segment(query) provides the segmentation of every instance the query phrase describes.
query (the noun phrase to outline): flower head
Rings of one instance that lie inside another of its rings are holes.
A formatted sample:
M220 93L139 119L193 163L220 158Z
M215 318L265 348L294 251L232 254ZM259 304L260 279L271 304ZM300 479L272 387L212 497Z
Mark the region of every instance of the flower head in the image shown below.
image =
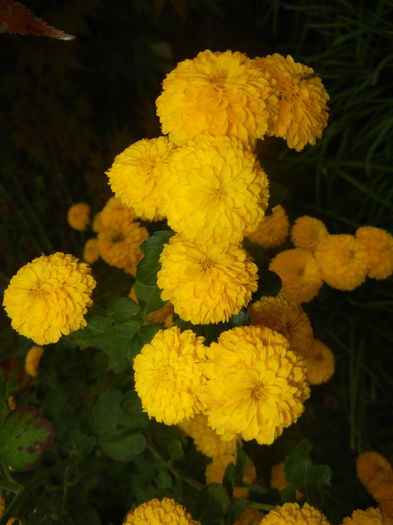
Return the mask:
M162 174L163 167L174 148L174 144L170 143L167 137L159 137L152 139L141 139L127 148L115 158L114 162L107 173L112 190L122 203L131 208L133 208L137 216L151 220L156 220L162 218L159 211L158 202L157 183Z
M236 453L234 454L228 454L216 456L213 459L206 467L205 473L206 483L222 483L226 469L229 463L236 464ZM248 460L248 467L242 479L244 483L252 484L256 477L256 471L254 463L250 460ZM236 498L248 498L249 493L249 489L245 487L234 487L233 493Z
M32 377L37 376L38 372L39 364L42 356L44 352L44 348L40 346L34 345L29 350L26 356L25 361L25 369L28 375Z
M308 302L312 300L318 293L323 283L315 258L309 251L298 248L281 251L270 262L269 269L278 274L282 282L282 293L289 299L297 303Z
M225 137L201 137L175 150L168 162L159 186L159 191L161 198L160 208L168 220L168 224L186 239L210 243L238 242L246 235L252 232L263 217L269 198L267 177L255 156L238 142Z
M317 339L314 339L308 350L304 355L307 369L307 377L310 384L315 385L329 381L333 375L335 370L335 362L334 355L330 348Z
M303 216L296 219L291 229L291 242L298 248L302 248L313 252L318 246L322 239L328 236L328 231L325 225L321 220L308 216Z
M334 235L329 235L320 242L315 252L315 257L323 280L331 287L346 291L350 291L363 283L366 277L368 265L367 253L361 242L357 240L354 236L346 234L336 234Z
M215 244L209 245L200 245L196 243L185 241L179 236L175 235L170 239L169 244L165 245L160 257L161 268L157 275L157 285L163 290L161 296L162 300L169 300L173 304L175 312L184 320L197 324L217 323L221 321L226 321L250 301L251 295L257 288L257 266L252 262L250 257L240 246Z
M260 511L256 509L249 507L248 506L234 523L234 525L260 525L261 519L263 518L264 514Z
M85 261L89 264L95 263L99 258L98 238L92 238L88 240L87 240L84 247L83 256L84 261Z
M239 433L244 440L256 439L259 444L270 444L289 426L300 416L304 409L304 401L309 397L309 389L306 379L306 369L303 359L288 348L289 344L284 336L266 327L254 326L238 327L221 333L217 343L213 342L207 352L208 359L203 369L208 381L201 389L201 397L205 402L209 425L225 439L231 439Z
M379 508L369 508L365 510L356 510L352 513L351 517L347 517L343 520L341 525L384 525L384 522L382 514Z
M265 326L284 335L289 342L291 349L304 357L311 345L313 338L313 330L309 318L300 305L288 299L281 293L274 297L267 296L262 298L249 306L248 311L252 325L260 325Z
M377 484L381 478L381 476L388 479L393 477L393 471L392 466L386 458L377 452L372 450L370 451L363 452L358 455L356 463L357 467L357 474L360 480L371 494L372 488L377 480Z
M269 119L274 119L277 112L277 99L270 86L270 73L263 74L246 55L239 52L226 51L222 53L207 50L199 53L195 58L182 61L166 77L163 82L163 91L156 101L157 113L160 119L163 133L169 135L171 140L179 144L200 135L233 136L245 142L262 136L266 133Z
M38 257L21 268L11 280L9 285L4 294L3 304L8 315L12 320L12 327L20 334L31 339L39 345L57 342L63 334L66 335L86 325L84 317L88 307L92 304L91 295L96 284L91 274L90 267L69 254L58 252L51 255Z
M191 515L186 510L183 506L177 503L172 498L164 498L161 500L154 498L140 505L135 509L127 514L123 525L200 525L200 523L192 519Z
M257 58L253 61L265 76L267 72L275 82L274 89L277 93L279 101L277 118L270 121L269 134L286 140L288 146L300 151L308 144L314 145L317 139L321 138L323 131L327 124L328 116L327 102L329 98L320 78L315 74L313 69L295 61L290 55L283 56L276 53L262 58Z
M90 219L90 215L91 209L87 203L81 202L73 205L68 209L67 216L67 220L69 225L74 229L81 231L86 229L89 223Z
M201 412L203 407L197 395L197 390L203 381L202 369L201 365L205 358L204 338L197 336L190 330L185 330L182 334L177 326L157 332L150 344L144 345L141 352L134 360L135 382L135 388L142 402L143 409L149 416L168 425L176 424Z
M262 520L260 525L330 525L325 516L317 509L305 503L302 508L296 503L285 503L285 504L276 508L268 513Z
M265 215L259 224L256 230L247 236L250 241L264 248L270 248L278 246L284 243L288 235L289 227L289 220L285 210L281 205L277 205L272 210L271 215Z
M113 222L120 223L122 222L127 223L131 223L136 217L135 213L133 209L123 204L120 200L115 197L111 197L107 202L101 212L97 213L94 219L92 226L93 230L97 233L106 229L110 228Z
M367 254L368 266L368 270L367 274L370 278L379 279L385 279L392 275L393 271L393 236L384 230L383 229L370 226L364 226L357 229L356 233L356 237L360 242L364 248Z

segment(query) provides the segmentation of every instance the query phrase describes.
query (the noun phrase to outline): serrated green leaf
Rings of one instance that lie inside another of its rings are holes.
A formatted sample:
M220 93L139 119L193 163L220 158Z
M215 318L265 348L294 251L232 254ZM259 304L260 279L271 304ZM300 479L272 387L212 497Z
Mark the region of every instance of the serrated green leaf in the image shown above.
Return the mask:
M152 285L147 285L138 281L134 285L134 289L139 301L144 304L144 307L146 315L151 312L155 311L161 308L165 303L161 298L161 291L156 284Z
M99 440L99 445L102 451L109 457L117 461L127 462L132 460L136 456L144 451L146 447L146 440L143 434L139 433L125 433L124 430L119 429L102 435Z
M35 467L40 463L43 456L52 443L54 438L54 430L52 424L46 419L42 417L37 409L32 407L25 407L14 410L9 414L0 430L0 461L10 466L15 470L29 470Z
M128 357L131 362L135 357L141 350L145 344L150 343L155 334L160 330L160 326L156 325L143 325L138 331L135 335L130 346L128 350Z
M164 244L168 242L171 236L175 233L169 230L164 231L158 231L153 233L147 240L143 242L140 248L144 256L138 265L136 276L136 281L148 285L156 286L156 276L160 267L159 258ZM139 300L139 298L137 291L136 294Z
M93 416L93 431L98 435L114 430L117 426L122 414L122 410L120 406L123 396L120 391L113 391L111 392L106 392L99 397L93 409L92 418Z
M124 323L128 321L137 315L140 309L138 305L131 300L125 297L122 297L113 301L112 301L107 310L108 316L115 320L116 322L120 323Z
M213 483L203 487L198 496L196 503L196 518L203 523L213 521L225 515L229 509L230 505L230 501L221 484Z
M123 427L130 431L143 430L147 427L149 420L147 414L143 412L141 402L139 397L134 391L130 390L125 394L123 396L123 401L121 405L122 410L121 423Z

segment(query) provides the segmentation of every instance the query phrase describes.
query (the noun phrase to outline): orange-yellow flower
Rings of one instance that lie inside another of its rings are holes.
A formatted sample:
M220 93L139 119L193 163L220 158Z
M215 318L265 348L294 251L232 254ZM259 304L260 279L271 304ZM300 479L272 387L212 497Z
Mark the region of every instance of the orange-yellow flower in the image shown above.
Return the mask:
M304 355L307 369L307 377L310 384L317 385L329 381L333 375L335 370L335 362L334 355L330 348L317 339L314 339L308 350Z
M262 512L256 509L249 507L248 506L234 523L234 525L259 525L264 515Z
M385 521L379 508L369 508L365 510L356 510L352 513L351 517L347 517L342 521L341 525L385 525Z
M129 512L126 517L122 525L200 525L200 522L193 520L191 516L182 505L178 504L172 498L164 498L161 500L154 498L140 505L135 509Z
M378 279L385 279L392 275L393 271L393 236L384 230L383 229L370 226L364 226L357 229L356 233L356 237L360 242L364 248L367 254L368 266L368 271L367 275L371 278Z
M28 352L25 359L25 369L28 375L32 377L37 376L39 367L40 361L44 352L44 348L40 346L34 345L36 346L31 347Z
M330 525L328 521L322 512L306 503L301 507L296 503L287 503L278 507L277 507L266 515L262 520L260 525Z
M259 224L256 230L247 236L250 241L264 248L270 248L278 246L284 243L288 235L289 227L289 220L285 210L281 205L277 205L272 210L271 214L264 217Z
M90 221L90 216L91 208L87 203L81 202L73 205L68 209L67 216L67 220L70 226L74 229L81 231L86 229Z
M291 241L297 248L301 248L314 252L321 240L328 236L328 231L324 223L320 220L306 215L296 219L291 229Z
M91 238L86 242L84 247L83 258L88 264L92 264L96 262L99 258L98 238Z

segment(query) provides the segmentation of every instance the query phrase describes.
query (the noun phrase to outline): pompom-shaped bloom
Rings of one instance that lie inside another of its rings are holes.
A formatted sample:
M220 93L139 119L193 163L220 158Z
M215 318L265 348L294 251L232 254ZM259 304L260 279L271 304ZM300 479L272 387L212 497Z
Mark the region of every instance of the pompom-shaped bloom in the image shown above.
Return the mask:
M26 356L25 361L25 369L28 375L33 377L37 376L40 362L42 356L44 352L44 348L40 346L35 345L30 348Z
M315 258L309 251L298 248L281 251L270 262L269 269L278 274L282 282L282 293L289 299L297 303L308 302L316 297L323 283Z
M341 525L384 525L384 522L382 514L379 508L369 508L365 510L356 510L352 513L351 517L347 517L343 520Z
M236 464L236 452L234 455L228 454L213 457L212 462L207 465L205 472L206 483L222 483L226 469L229 463ZM256 477L256 471L254 463L249 458L247 469L242 479L244 483L252 484ZM233 493L236 498L248 498L249 493L249 489L245 487L234 487Z
M393 476L387 477L380 475L375 480L372 487L371 486L370 492L375 500L379 503L381 510L383 514L388 516L393 519Z
M313 385L317 385L329 381L333 375L335 370L335 362L334 355L331 349L323 343L317 339L314 339L309 349L304 356L306 364L308 381Z
M200 525L200 522L193 520L191 516L182 505L178 504L172 498L164 498L161 500L154 498L140 505L135 509L127 514L123 525Z
M324 515L317 509L305 503L302 508L296 503L285 503L285 504L276 508L268 513L261 521L260 525L330 525L330 524Z
M204 372L208 380L206 385L201 388L201 396L206 404L209 425L225 439L231 439L239 433L244 440L256 439L259 444L270 444L282 433L283 429L294 423L304 410L304 401L309 397L309 389L306 379L306 370L304 360L294 352L289 350L289 344L284 336L266 327L254 326L236 327L221 334L217 343L213 342L207 352L208 360L204 367Z
M157 285L163 290L161 296L162 300L169 300L173 304L175 312L184 320L197 324L217 323L221 321L226 321L250 301L252 293L257 290L257 267L252 261L247 252L237 245L208 244L208 245L185 241L179 236L175 234L163 248L160 258L161 268L157 275Z
M276 53L262 58L256 58L254 62L263 74L269 73L275 82L274 89L278 96L279 101L278 114L277 118L270 123L269 134L285 139L290 148L300 151L308 144L314 145L317 139L321 138L323 131L327 124L328 116L327 102L329 98L320 78L315 74L313 69L295 61L290 55L283 56Z
M90 216L91 208L87 203L81 202L73 205L68 209L67 215L67 219L68 223L72 228L77 230L82 231L86 229L90 221Z
M297 248L301 248L314 252L321 240L328 236L328 231L324 223L320 220L306 215L295 220L291 230L291 241Z
M277 205L272 209L272 213L263 218L254 232L248 235L248 239L252 242L264 248L270 248L278 246L284 243L288 235L289 227L289 220L285 210L281 205Z
M112 190L122 203L131 208L133 208L137 216L145 218L149 220L156 220L162 218L159 212L158 205L157 182L160 178L162 174L163 167L175 146L169 142L168 137L159 137L152 139L143 139L138 141L127 148L115 158L114 162L107 173Z
M179 426L184 432L193 438L194 442L196 448L205 455L211 458L222 455L236 455L236 446L238 440L235 438L229 441L225 441L208 425L207 416L202 414L199 414L191 419L182 421Z
M238 142L225 137L201 137L175 150L170 157L159 185L159 190L161 198L160 209L167 218L169 226L188 240L199 240L206 243L239 242L244 235L252 232L263 217L269 198L267 177L255 156Z
M96 262L99 258L98 238L90 238L85 244L83 254L83 258L88 264L92 264Z
M367 275L371 278L378 279L385 279L392 275L393 271L393 236L384 230L376 227L368 226L364 226L357 229L356 234L356 238L359 240L366 251L368 263L368 271Z
M257 509L252 508L248 506L234 523L234 525L259 525L264 515L262 512Z
M206 348L203 343L205 338L197 336L190 330L185 330L182 334L177 326L157 332L150 344L145 344L141 351L134 360L135 382L135 388L142 402L143 409L149 416L168 425L176 424L201 412L203 407L197 395L197 390L203 382L202 369L201 365L205 358Z
M157 113L160 119L163 133L169 135L171 140L180 144L197 136L204 135L220 136L225 135L234 136L245 142L262 136L266 133L269 120L274 119L277 113L278 100L271 88L268 73L262 74L247 56L239 52L226 51L222 53L208 50L199 53L196 58L182 61L166 77L163 82L163 91L156 101Z
M95 217L92 225L93 231L98 232L111 228L113 222L118 223L131 223L136 217L135 213L133 209L123 204L120 200L115 197L110 197L102 210Z
M96 284L91 274L91 269L87 264L80 262L72 255L59 252L51 255L38 257L21 268L11 280L9 285L4 294L3 304L8 315L12 320L12 327L20 334L31 339L38 345L53 343L57 342L63 334L66 335L86 325L84 317L88 307L92 304L91 295Z
M354 236L346 234L337 234L333 235L329 235L320 242L315 252L315 257L323 280L329 285L334 288L345 291L350 291L363 283L366 277L368 265L367 253L361 242L357 240Z
M313 330L309 318L300 305L289 300L280 293L279 295L274 297L266 296L257 301L249 306L248 313L252 324L265 326L282 334L288 339L291 349L303 356L306 354L310 347L313 339Z
M387 459L376 451L367 451L359 454L356 461L357 469L357 474L360 480L370 493L372 494L372 488L375 483L379 483L382 478L389 479L393 479L393 470L392 466Z

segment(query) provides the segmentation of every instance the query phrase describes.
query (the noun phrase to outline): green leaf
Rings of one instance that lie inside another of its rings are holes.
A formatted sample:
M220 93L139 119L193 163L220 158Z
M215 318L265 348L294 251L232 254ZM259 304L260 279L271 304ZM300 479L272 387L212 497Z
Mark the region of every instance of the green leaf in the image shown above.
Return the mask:
M24 407L15 410L9 414L0 430L0 461L10 466L15 470L29 470L35 467L40 463L43 456L52 443L54 438L54 430L52 424L46 419L42 417L36 408L30 407Z
M141 402L139 397L136 392L131 389L123 395L123 401L121 405L122 410L121 423L123 427L130 431L143 430L147 428L149 420L147 414L143 412Z
M143 434L139 433L125 433L124 430L119 429L102 435L99 440L99 445L102 451L109 457L117 461L127 462L132 460L136 456L144 451L146 447L146 440Z
M172 477L168 471L168 470L164 468L159 471L157 478L157 484L158 488L163 489L167 489L171 488L173 484Z
M249 501L245 499L237 498L235 498L232 502L231 508L230 511L230 523L234 523L240 516L248 506L249 505Z
M236 486L240 486L243 482L243 478L248 468L249 462L248 456L247 456L239 442L237 442L237 458L235 466L235 482Z
M234 465L231 461L227 466L225 471L224 473L223 482L222 482L227 491L228 495L232 501L233 495L233 489L235 485L235 467Z
M168 452L171 459L174 461L181 459L184 455L184 452L181 440L179 439L175 439L169 443L167 449L168 447Z
M276 273L266 269L260 271L259 278L260 283L259 288L262 292L262 296L276 296L280 292L282 285L281 279Z
M290 485L286 487L286 488L282 490L280 494L281 498L281 501L283 504L289 502L296 502L296 489L294 486Z
M196 503L196 518L203 523L208 523L224 516L229 509L230 505L230 501L221 484L214 483L203 487L198 496Z
M237 314L232 315L230 319L230 323L234 326L248 326L250 323L250 319L245 309L241 309Z
M133 317L137 315L140 309L138 305L131 300L125 297L122 297L111 302L108 308L107 315L116 321L116 322L120 323L124 323L128 321Z
M120 405L123 396L120 391L113 391L111 392L106 392L99 397L93 409L93 430L97 435L114 430L117 426L122 414L122 411Z
M136 355L140 352L142 348L145 344L150 343L155 334L161 329L159 325L145 325L140 327L137 333L134 337L130 346L128 350L128 358L132 362Z
M143 242L140 248L144 256L138 265L136 275L136 281L148 285L156 286L156 276L159 269L160 269L159 258L164 244L168 242L171 236L175 233L169 230L159 231L153 233L147 240ZM139 297L137 291L136 293L139 300Z
M155 311L161 308L165 303L161 298L161 290L155 285L147 285L143 283L137 281L134 285L134 289L139 301L145 305L145 314Z

